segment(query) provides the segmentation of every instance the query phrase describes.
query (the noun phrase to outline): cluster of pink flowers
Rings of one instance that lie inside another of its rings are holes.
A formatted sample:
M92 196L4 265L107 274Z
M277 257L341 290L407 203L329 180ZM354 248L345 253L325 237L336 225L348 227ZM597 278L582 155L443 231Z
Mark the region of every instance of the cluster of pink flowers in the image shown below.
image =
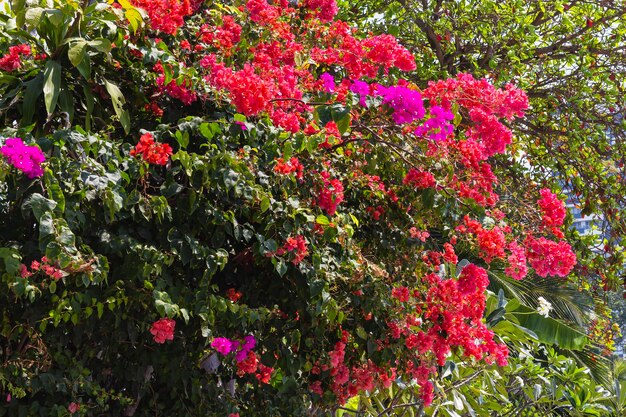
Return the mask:
M71 402L68 406L68 412L69 410L70 414L74 414L78 412L79 412L81 407L79 403L73 402Z
M393 109L392 118L396 124L407 124L423 118L425 113L422 97L419 91L410 88L404 83L397 84L399 85L387 87L380 85L376 85L376 93L383 98L383 103Z
M178 28L184 24L184 18L192 13L193 9L190 0L131 0L134 6L144 9L148 14L150 21L150 26L153 30L163 32L172 35L176 33Z
M253 350L256 346L256 339L251 335L247 335L241 340L230 339L223 337L216 337L211 343L211 347L224 356L234 352L237 369L237 374L240 376L256 373L256 378L263 383L269 383L273 369L260 363L257 355Z
M566 211L564 203L553 193L548 189L545 188L540 191L541 198L537 201L542 212L542 222L544 226L549 228L562 226L566 215Z
M334 79L334 77L330 74L326 72L320 76L320 80L322 83L323 88L326 92L331 93L335 91L336 87Z
M25 174L30 179L42 176L44 171L41 165L46 159L44 154L36 145L28 146L19 138L8 138L0 149L0 153L6 158L7 162Z
M287 238L283 246L276 251L276 255L281 256L287 253L293 253L293 258L291 262L295 265L298 265L308 254L307 244L304 236L300 235L296 235L295 237L291 237Z
M303 176L303 166L296 157L292 157L286 162L281 158L276 159L276 164L274 168L274 172L284 175L288 175L293 173L297 179L301 179Z
M322 172L320 175L322 179L322 184L318 192L316 203L321 209L326 211L329 215L333 216L336 213L337 207L344 199L344 188L342 183L337 179L331 179L329 172Z
M286 9L289 5L287 0L280 0L279 5L275 6L271 5L265 0L249 0L246 4L246 8L252 21L261 25L266 25L274 22L277 18L281 16L281 9Z
M426 120L423 124L417 127L414 132L416 136L425 136L433 140L440 141L444 140L453 133L454 127L450 122L454 119L454 115L451 111L439 106L432 106L430 109L430 118Z
M256 345L256 339L251 334L244 337L242 341L220 337L214 338L210 346L220 353L225 356L235 351L235 358L238 362L244 360L248 355L248 353L254 349Z
M166 318L161 318L153 323L151 327L150 332L153 336L153 338L156 343L163 344L167 340L173 340L175 327L176 322L172 319Z
M427 231L421 231L419 230L415 227L411 227L409 231L410 235L410 237L414 239L418 239L423 242L425 242L428 237L430 237L430 233Z
M9 72L17 70L21 68L22 62L21 60L22 56L27 56L31 54L31 49L29 45L25 44L18 45L9 47L8 53L0 57L0 70Z

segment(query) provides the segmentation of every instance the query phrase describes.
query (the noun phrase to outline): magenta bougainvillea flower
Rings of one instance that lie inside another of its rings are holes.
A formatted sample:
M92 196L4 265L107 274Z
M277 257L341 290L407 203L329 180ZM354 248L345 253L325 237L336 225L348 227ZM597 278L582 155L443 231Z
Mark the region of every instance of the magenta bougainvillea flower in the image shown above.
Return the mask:
M41 165L46 159L44 154L38 147L33 145L31 146L25 145L21 138L8 138L0 149L0 153L6 158L7 162L25 174L29 178L35 178L43 175L43 169Z

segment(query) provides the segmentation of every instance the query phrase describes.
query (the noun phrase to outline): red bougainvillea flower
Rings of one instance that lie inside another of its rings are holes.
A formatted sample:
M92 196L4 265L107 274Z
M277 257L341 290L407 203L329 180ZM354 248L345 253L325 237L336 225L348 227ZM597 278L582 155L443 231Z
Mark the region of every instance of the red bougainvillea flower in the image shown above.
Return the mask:
M144 9L148 14L150 21L150 25L151 29L169 34L175 34L178 28L184 24L184 18L193 12L191 4L189 0L132 0L132 3L137 7Z
M545 188L540 191L541 198L537 201L542 211L542 221L544 226L549 227L557 227L562 225L566 214L566 210L563 201L559 200L556 194L552 193L549 189Z
M547 275L565 277L570 273L577 261L576 256L572 250L570 244L564 241L555 242L542 237L536 238L529 236L525 241L526 251L526 255L531 266L539 276L546 277Z
M226 295L231 301L236 302L242 297L242 293L238 291L234 288L230 288L226 291Z
M21 56L26 55L30 55L31 51L30 47L26 44L17 45L9 47L9 52L0 58L0 70L9 72L17 70L21 67L22 62L21 60Z
M286 163L283 158L276 159L276 164L274 168L274 172L284 175L288 175L294 172L296 179L301 179L303 176L303 166L296 157L291 157Z
M344 199L344 187L340 180L330 178L330 174L327 172L322 172L321 175L323 182L323 184L319 191L317 199L317 205L322 209L332 216L336 213L337 207Z
M297 266L308 254L307 245L305 238L301 235L297 235L294 237L290 237L286 239L285 243L282 247L277 250L276 254L280 256L284 255L286 253L292 252L293 256L292 263Z
M436 186L436 181L433 175L429 172L419 171L415 168L411 168L403 180L403 185L410 185L420 189L432 188Z
M171 319L167 318L162 318L153 323L150 332L153 336L156 343L164 344L166 340L173 340L174 337L175 321Z
M71 402L68 407L68 410L72 415L80 410L80 404L73 402Z
M172 148L167 144L162 144L154 141L154 139L151 133L146 133L141 136L139 143L130 151L130 155L133 156L140 154L145 161L152 164L161 165L167 164L169 157L172 153Z

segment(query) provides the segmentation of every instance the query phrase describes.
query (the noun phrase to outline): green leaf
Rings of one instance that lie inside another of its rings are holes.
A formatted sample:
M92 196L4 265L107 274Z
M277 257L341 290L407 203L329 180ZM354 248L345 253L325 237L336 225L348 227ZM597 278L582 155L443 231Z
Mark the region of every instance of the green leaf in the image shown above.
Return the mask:
M46 168L44 172L44 181L46 189L48 194L52 199L55 203L56 207L52 207L58 214L62 214L65 210L65 198L58 181L50 169Z
M200 134L206 138L207 140L211 140L215 135L221 132L221 130L218 124L216 123L202 123L199 127Z
M589 342L588 337L580 331L561 322L551 318L546 318L533 312L535 311L525 306L520 306L518 314L512 313L522 326L531 330L537 335L539 341L543 343L554 344L561 348L577 350L583 349Z
M276 264L275 269L281 277L284 276L288 269L288 268L285 262L281 259L276 262Z
M80 73L86 80L90 80L91 78L91 65L89 57L86 53L83 58L76 67Z
M112 42L105 38L98 38L89 42L88 45L92 48L98 51L103 53L107 53L111 51L112 47Z
M350 113L345 116L337 121L337 126L340 133L342 135L347 131L350 126L351 120Z
M61 66L59 62L51 60L48 60L44 70L44 83L43 87L44 99L48 115L52 114L56 106L61 87Z
M77 67L81 63L85 57L87 42L83 39L76 41L71 44L68 50L68 55L69 59L73 66Z
M4 262L4 267L6 272L12 275L16 275L18 273L21 262L20 261L20 257L18 253L15 249L11 248L6 248L2 247L4 248L0 248L0 257Z
M260 207L261 213L263 213L269 209L271 204L270 199L267 197L263 197L263 198L260 203Z
M322 225L329 225L330 223L329 219L324 215L318 215L316 218L316 223Z
M111 97L115 112L119 118L123 128L127 135L130 131L130 117L128 111L123 108L126 102L125 98L118 86L111 82L105 79L104 81L105 87L107 91Z
M143 19L140 12L139 11L133 8L134 9L127 9L125 12L125 16L129 23L129 25L134 34L135 33L136 33L139 28L143 25Z
M44 14L45 9L38 7L31 7L27 8L24 16L25 22L29 28L34 28L38 27L41 20Z
M26 89L24 95L22 114L22 126L30 124L37 108L37 102L41 94L42 94L44 77L43 73L39 73L34 79L25 83Z
M34 193L22 204L22 209L25 210L31 209L37 220L40 220L43 214L47 212L52 212L56 208L58 203L56 201L49 199L38 193Z

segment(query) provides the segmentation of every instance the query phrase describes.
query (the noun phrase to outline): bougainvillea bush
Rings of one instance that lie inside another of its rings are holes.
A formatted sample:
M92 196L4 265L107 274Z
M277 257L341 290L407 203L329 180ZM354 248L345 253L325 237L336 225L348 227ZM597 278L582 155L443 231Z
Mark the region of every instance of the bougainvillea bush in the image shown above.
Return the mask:
M490 276L501 273L514 281L531 277L566 282L577 260L562 231L566 213L560 196L539 186L527 190L523 208L504 203L491 160L514 161L507 121L523 116L528 104L526 94L512 85L497 86L467 74L417 85L404 81L417 60L390 35L369 36L337 19L335 0L212 2L182 0L95 2L59 1L52 7L16 0L3 19L0 62L1 106L0 262L2 275L0 342L0 415L268 415L322 415L360 395L400 385L413 387L420 408L445 401L442 369L454 360L467 369L506 366L511 334L493 327L520 304L491 306ZM518 317L537 316L532 305Z

